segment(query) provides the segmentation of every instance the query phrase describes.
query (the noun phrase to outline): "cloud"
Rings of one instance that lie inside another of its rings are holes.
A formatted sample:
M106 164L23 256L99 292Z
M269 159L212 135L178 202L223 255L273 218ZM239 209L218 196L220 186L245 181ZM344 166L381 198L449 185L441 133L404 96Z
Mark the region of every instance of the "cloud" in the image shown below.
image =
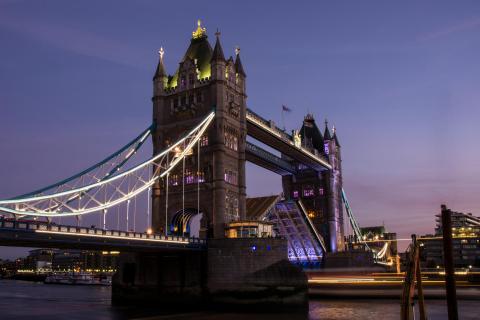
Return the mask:
M28 19L24 19L0 13L0 26L13 31L25 34L37 40L45 42L60 49L80 55L97 58L130 67L144 69L142 62L145 60L141 51L135 49L121 42L110 38L102 37L97 34L74 28L70 28L63 25L55 25L51 23L43 21Z
M466 20L458 24L449 26L438 30L423 34L418 37L418 41L425 42L448 36L455 33L463 31L467 31L476 28L480 26L480 17Z

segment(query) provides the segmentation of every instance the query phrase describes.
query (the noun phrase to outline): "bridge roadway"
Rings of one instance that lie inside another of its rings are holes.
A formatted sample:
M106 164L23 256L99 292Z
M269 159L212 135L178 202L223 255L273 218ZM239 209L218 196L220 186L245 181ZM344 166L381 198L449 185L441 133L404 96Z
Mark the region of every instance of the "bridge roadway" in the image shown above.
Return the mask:
M295 165L288 161L279 157L272 153L252 143L247 141L246 144L246 160L250 162L254 163L268 170L276 173L282 175L296 174L297 172Z
M315 170L320 171L332 169L331 165L328 162L322 155L312 153L304 147L295 145L292 136L275 126L272 121L268 121L249 109L247 109L246 117L247 121L247 134L257 140L279 151L284 155ZM278 170L278 173L283 174L294 173L287 169L284 165L279 163L278 159L282 159L284 163L287 161L272 154L266 157L261 158L252 154L252 150L249 150L247 144L247 156L250 156L250 160L255 163L268 169L273 169ZM263 153L268 152L263 149Z
M164 235L101 229L51 224L44 222L4 219L0 219L0 246L33 247L68 249L103 250L129 252L157 252L187 250L203 250L206 246L205 240L175 236L169 236L165 237Z

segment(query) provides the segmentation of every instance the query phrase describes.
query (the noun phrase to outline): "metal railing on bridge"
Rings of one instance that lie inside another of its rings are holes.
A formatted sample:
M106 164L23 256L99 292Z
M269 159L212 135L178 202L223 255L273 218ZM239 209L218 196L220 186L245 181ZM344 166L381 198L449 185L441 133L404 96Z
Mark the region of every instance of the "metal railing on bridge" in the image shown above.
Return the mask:
M293 141L293 137L284 131L274 125L273 121L268 121L249 109L247 109L246 116L247 121L253 122L257 126L271 134L279 139L284 143L288 145L292 148L299 151L304 155L306 155L309 159L314 161L315 163L320 164L323 168L332 169L332 167L327 160L323 158L320 154L311 152L310 150L302 146L297 144Z
M262 159L267 162L271 163L283 170L288 172L289 173L296 173L296 169L294 165L293 165L287 161L267 151L262 148L251 143L247 141L246 144L246 151L250 152L257 157L261 158Z
M80 236L129 240L137 240L155 242L160 242L184 244L194 244L201 245L205 244L205 240L197 238L184 237L180 236L168 236L151 233L145 233L129 231L111 230L107 230L99 228L91 228L76 226L59 225L40 221L31 221L8 219L1 218L0 221L0 231L27 231L40 233L55 234Z

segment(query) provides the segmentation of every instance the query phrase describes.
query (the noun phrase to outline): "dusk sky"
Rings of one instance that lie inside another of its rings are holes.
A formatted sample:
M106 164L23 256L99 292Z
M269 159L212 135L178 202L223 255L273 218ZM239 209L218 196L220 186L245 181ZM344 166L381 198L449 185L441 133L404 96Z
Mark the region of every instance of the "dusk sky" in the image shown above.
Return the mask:
M359 224L365 226L385 224L388 230L404 238L412 233L423 234L433 232L436 215L443 203L455 210L480 214L480 150L478 142L480 131L480 1L317 1L313 2L247 1L21 1L0 0L0 198L15 196L60 180L102 159L132 139L151 123L152 77L158 61L158 48L164 46L167 71L173 74L188 45L197 20L202 19L213 45L215 30L219 28L225 56L234 55L234 46L240 46L243 65L247 75L247 107L281 125L281 105L285 104L292 109L285 122L288 130L299 128L304 115L311 112L322 129L325 117L336 127L342 148L344 186ZM247 192L250 196L280 193L281 177L250 164L247 169ZM14 257L24 253L21 249L0 248L0 257Z

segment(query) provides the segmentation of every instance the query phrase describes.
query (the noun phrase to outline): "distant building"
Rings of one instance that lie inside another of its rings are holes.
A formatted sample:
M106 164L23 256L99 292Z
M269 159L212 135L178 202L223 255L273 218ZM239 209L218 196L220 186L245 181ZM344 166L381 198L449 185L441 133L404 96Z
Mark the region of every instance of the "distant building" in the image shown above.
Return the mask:
M29 255L23 260L23 269L31 270L35 272L40 273L50 272L52 269L52 262L54 250L50 249L35 249L29 251Z
M469 213L452 212L451 218L452 222L453 252L454 266L458 268L480 267L480 218ZM436 214L436 223L435 234L422 236L419 240L422 246L422 263L424 268L430 268L443 267L444 263L443 252L442 231L443 233L441 218L441 214Z
M387 232L384 226L373 226L369 227L359 228L363 236L362 242L354 235L350 235L345 238L345 242L346 250L350 252L367 251L369 248L377 254L378 259L385 261L394 270L399 270L400 257L398 256L397 243L397 234L395 233ZM365 246L368 245L368 248Z
M118 251L96 251L74 250L56 250L53 256L52 265L53 271L67 272L72 271L102 272L110 273L116 271L117 260L119 253Z

